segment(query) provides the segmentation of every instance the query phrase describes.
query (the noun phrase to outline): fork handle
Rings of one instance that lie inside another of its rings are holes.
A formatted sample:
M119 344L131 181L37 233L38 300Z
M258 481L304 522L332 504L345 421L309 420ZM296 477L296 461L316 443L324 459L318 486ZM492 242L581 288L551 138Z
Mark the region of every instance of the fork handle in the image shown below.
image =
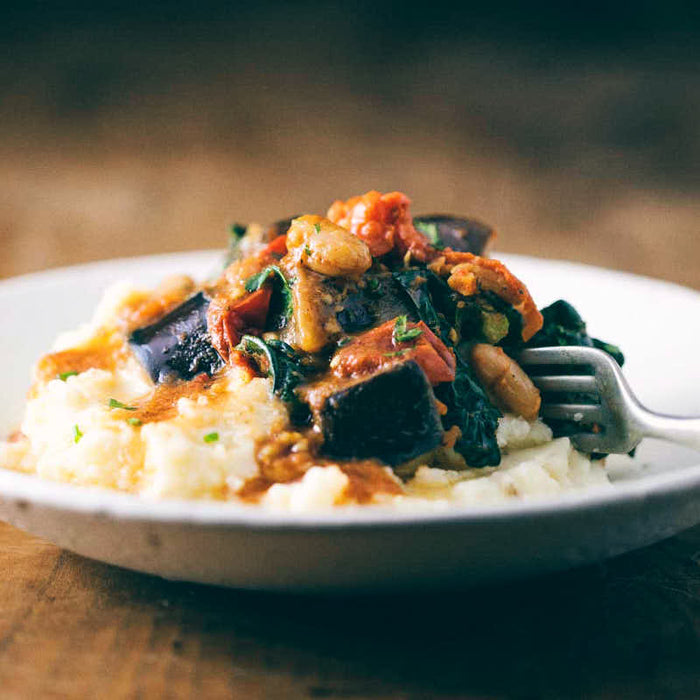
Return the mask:
M700 450L700 417L679 417L660 414L645 410L642 414L637 417L643 436L667 440L678 443Z

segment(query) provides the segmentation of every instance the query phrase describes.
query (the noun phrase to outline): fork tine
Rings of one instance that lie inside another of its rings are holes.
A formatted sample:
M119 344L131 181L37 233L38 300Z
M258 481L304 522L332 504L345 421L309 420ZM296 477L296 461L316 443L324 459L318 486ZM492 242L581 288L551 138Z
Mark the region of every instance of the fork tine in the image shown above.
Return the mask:
M612 445L606 444L609 442L604 434L596 433L584 433L571 434L570 439L575 449L585 453L603 453L609 450Z
M561 420L570 420L584 424L598 423L602 423L604 418L602 409L599 405L583 404L548 404L544 403L541 408L541 415L546 418Z
M567 376L564 375L560 376L532 376L531 379L537 388L544 392L567 392L578 393L597 394L597 383L595 377L589 375Z
M569 365L582 364L591 365L595 363L598 357L598 354L602 352L593 348L572 346L565 346L561 347L549 347L528 349L521 352L517 360L521 366L552 365Z

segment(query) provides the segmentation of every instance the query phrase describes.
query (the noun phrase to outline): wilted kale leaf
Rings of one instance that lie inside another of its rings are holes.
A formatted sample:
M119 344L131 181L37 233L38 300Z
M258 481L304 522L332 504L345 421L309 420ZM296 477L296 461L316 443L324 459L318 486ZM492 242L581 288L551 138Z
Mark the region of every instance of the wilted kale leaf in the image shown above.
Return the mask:
M500 464L501 454L496 438L496 431L501 412L491 404L467 363L457 355L456 377L453 383L440 385L436 389L436 394L440 400L448 406L448 411L443 420L445 427L457 425L463 434L454 447L465 459L468 465L472 467L494 466Z
M241 352L258 357L258 363L261 367L273 380L273 393L287 404L293 422L298 423L306 422L309 417L309 410L307 405L300 400L295 390L297 386L307 380L310 371L302 362L301 356L288 344L278 340L272 340L264 341L256 336L245 335L237 347Z
M575 346L593 347L603 350L613 357L621 367L624 363L624 355L617 346L590 337L587 332L586 324L573 306L564 300L559 300L541 310L544 322L542 329L527 343L526 347Z

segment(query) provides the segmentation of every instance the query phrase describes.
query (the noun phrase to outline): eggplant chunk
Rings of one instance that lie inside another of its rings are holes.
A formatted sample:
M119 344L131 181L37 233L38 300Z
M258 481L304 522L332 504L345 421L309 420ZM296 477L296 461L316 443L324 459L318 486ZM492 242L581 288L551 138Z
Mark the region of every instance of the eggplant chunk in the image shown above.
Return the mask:
M202 373L213 375L223 366L224 362L211 343L207 331L207 311L210 301L203 292L200 292L153 324L134 331L129 340L131 348L154 382L159 383L180 379L189 380Z
M415 307L402 287L395 281L390 273L381 273L374 275L366 275L364 287L347 296L339 302L336 318L343 331L347 333L358 332L374 326L379 325L398 316L405 315L412 321L418 320Z
M458 252L467 252L477 255L483 255L487 250L491 241L495 235L494 229L481 221L475 219L458 217L442 214L433 214L414 217L414 225L424 233L433 233L429 237L434 238L433 243L438 243L444 247L449 247Z
M408 361L335 393L327 398L320 411L320 422L324 438L323 451L330 456L340 458L376 458L392 466L400 464L429 451L441 443L443 430L431 386L417 362Z

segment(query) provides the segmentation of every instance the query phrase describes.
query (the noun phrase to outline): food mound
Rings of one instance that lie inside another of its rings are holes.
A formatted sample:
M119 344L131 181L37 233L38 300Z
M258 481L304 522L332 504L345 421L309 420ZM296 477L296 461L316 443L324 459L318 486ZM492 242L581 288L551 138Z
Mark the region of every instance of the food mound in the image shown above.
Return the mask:
M405 194L372 192L332 204L326 216L304 215L267 226L233 226L226 267L218 279L198 284L184 276L167 279L153 291L122 284L109 289L90 324L59 338L52 352L38 361L22 427L0 446L0 465L52 479L118 489L156 498L203 498L255 503L274 509L302 511L339 505L376 504L400 508L440 508L546 495L608 482L602 464L574 451L567 436L568 425L547 425L539 419L540 393L516 361L523 347L550 345L598 345L622 361L618 349L590 338L578 313L562 300L540 312L524 284L499 261L486 256L494 231L479 221L445 215L411 216Z

